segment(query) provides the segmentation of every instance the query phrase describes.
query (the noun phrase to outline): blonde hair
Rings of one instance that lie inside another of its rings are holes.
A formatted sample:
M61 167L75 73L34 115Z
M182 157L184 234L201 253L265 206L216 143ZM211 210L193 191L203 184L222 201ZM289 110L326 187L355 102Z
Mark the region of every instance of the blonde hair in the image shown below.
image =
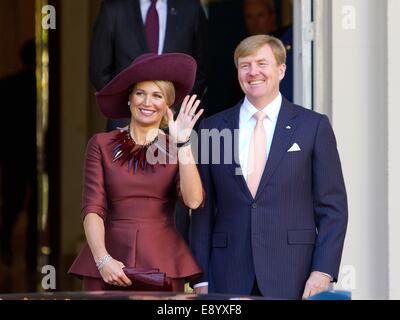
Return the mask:
M267 35L255 35L246 38L239 43L235 50L234 55L234 62L236 67L238 67L238 60L239 58L248 56L253 54L263 46L268 44L271 48L278 65L286 64L286 50L281 40L273 36Z
M171 81L161 80L156 80L154 81L153 81L160 89L163 95L168 107L172 106L175 100L175 88L172 82ZM160 126L161 129L165 129L168 128L168 122L169 122L167 113L166 112L161 121ZM173 111L172 108L171 111Z

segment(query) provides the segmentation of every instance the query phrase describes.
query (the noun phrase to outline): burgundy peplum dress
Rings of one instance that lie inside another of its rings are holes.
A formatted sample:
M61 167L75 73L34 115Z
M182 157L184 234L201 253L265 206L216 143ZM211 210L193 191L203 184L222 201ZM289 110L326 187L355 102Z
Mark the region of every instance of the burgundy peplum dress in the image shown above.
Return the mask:
M108 252L113 258L122 262L128 267L158 268L170 278L184 278L192 280L201 274L201 270L183 239L175 229L174 216L176 202L179 196L179 177L177 164L157 164L144 170L139 166L135 171L130 162L114 161L113 151L118 143L118 137L125 133L130 140L128 131L115 130L111 132L96 134L90 140L87 147L84 176L83 197L81 214L83 219L89 213L95 213L104 219L105 227L105 245ZM67 273L80 277L101 278L88 244L86 244Z

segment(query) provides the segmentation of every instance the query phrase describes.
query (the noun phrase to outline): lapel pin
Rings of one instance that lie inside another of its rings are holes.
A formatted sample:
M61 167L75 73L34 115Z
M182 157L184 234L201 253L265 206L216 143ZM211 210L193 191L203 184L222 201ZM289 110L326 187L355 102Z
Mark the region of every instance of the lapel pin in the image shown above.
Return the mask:
M287 129L291 129L291 126L287 125L286 128Z

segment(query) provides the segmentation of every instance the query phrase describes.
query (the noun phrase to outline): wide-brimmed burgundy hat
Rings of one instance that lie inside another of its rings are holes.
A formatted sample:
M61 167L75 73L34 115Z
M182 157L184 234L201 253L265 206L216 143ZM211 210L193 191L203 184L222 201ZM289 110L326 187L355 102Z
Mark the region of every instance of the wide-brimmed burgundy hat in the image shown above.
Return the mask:
M102 89L96 93L96 97L97 103L102 113L108 118L123 118L130 117L131 113L128 105L129 93L129 89L136 83L146 81L165 80L173 82L175 89L175 102L180 102L191 90L194 84L197 66L195 61L191 56L181 53L168 53L159 55L150 53L142 55L137 58L126 68L117 75Z

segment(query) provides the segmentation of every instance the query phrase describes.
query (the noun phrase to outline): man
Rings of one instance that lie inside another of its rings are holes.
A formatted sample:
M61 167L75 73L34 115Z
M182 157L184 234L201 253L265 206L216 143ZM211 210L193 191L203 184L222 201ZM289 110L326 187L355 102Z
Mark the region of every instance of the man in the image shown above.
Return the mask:
M135 58L144 53L149 52L159 53L179 52L188 54L195 58L198 66L195 85L192 91L200 97L204 91L206 83L207 26L207 22L203 8L198 0L102 0L100 12L95 25L92 43L90 67L90 78L97 91L101 90L112 78L130 64ZM128 125L129 119L122 119L117 121L109 121L107 129L112 130L119 126Z
M196 293L210 292L260 295L271 298L290 299L307 298L311 295L327 289L331 281L337 280L347 223L347 198L335 138L327 117L293 104L284 98L279 91L279 84L285 74L285 48L279 39L264 34L245 38L236 48L234 58L241 87L246 97L233 107L202 121L200 126L201 138L200 172L206 193L205 207L192 213L191 247L204 272L202 281L194 285ZM206 130L223 131L225 138L220 140L220 146L211 145L212 136ZM239 160L229 164L223 159L230 159L231 153ZM214 164L217 152L223 164ZM227 132L231 133L232 139L226 139Z
M4 106L2 116L12 121L4 121L0 129L0 137L3 150L0 157L0 168L2 179L0 188L2 204L1 208L0 251L0 260L10 268L13 264L13 234L20 212L25 211L27 215L26 251L25 255L27 271L30 278L36 272L37 260L37 216L36 143L36 89L35 66L36 59L34 39L30 39L21 47L21 61L23 65L23 69L7 77L0 79L0 94Z
M264 34L271 34L277 31L276 12L274 2L273 0L244 0L243 6L244 14L246 25L247 32L251 35Z

